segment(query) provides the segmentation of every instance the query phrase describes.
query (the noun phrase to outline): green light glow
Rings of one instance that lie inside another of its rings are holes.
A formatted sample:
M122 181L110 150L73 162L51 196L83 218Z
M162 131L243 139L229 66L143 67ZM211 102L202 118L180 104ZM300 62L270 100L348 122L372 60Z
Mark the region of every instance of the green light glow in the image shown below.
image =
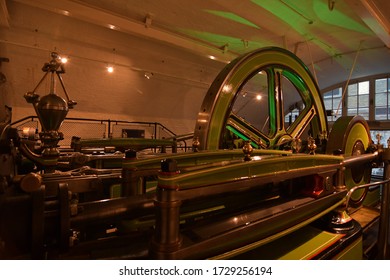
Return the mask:
M250 0L255 4L271 13L292 28L309 42L311 42L333 57L337 57L337 54L343 52L335 47L335 46L328 43L326 38L314 37L310 34L310 29L318 27L317 20L327 24L350 30L353 30L364 33L370 32L366 28L346 15L341 13L336 10L330 11L327 6L327 1L317 0L312 0L313 6L299 5L299 1L288 0L278 1ZM352 62L347 60L347 65ZM323 34L327 34L326 29ZM337 59L336 61L341 64ZM346 44L349 42L343 42Z
M208 13L234 21L239 23L242 24L260 29L260 27L253 23L233 13L229 12L212 10L204 10Z
M336 9L331 12L328 8L327 3L320 1L313 1L313 7L314 11L320 20L330 25L334 25L342 28L355 31L360 33L367 34L372 34L372 32L366 27L347 16Z
M255 4L271 13L283 21L296 30L299 34L304 35L307 33L306 28L307 30L308 20L298 14L299 13L303 15L307 14L306 11L303 11L296 7L292 4L287 4L294 9L292 9L285 5L281 5L281 2L277 1L250 0Z

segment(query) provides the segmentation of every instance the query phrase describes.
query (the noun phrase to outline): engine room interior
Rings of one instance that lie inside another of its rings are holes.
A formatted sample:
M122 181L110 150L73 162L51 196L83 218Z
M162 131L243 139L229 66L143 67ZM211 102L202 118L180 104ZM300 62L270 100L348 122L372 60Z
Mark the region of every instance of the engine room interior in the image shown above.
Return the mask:
M390 143L389 100L390 84L389 43L387 2L382 0L362 1L307 0L300 7L293 1L282 0L269 3L258 1L174 1L92 1L0 0L2 18L0 25L0 260L339 260L389 260Z

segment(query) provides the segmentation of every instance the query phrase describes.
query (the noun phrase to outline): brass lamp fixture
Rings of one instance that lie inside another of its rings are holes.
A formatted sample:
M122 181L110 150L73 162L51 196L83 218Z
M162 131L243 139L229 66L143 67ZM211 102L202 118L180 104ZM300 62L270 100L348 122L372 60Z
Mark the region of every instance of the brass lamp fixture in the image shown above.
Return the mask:
M34 89L33 91L27 92L24 96L27 102L33 104L35 110L43 130L38 134L43 144L43 150L40 156L30 151L25 145L23 150L28 158L41 165L42 165L47 172L53 172L54 164L55 165L60 154L58 148L58 142L63 139L63 133L60 132L59 129L67 114L69 109L72 109L77 103L76 101L70 100L65 88L61 75L61 74L65 73L63 62L58 54L52 51L51 56L51 61L44 64L42 70L45 74ZM50 92L41 98L36 92L42 83L50 75ZM55 93L56 85L56 76L59 81L66 97L66 100Z

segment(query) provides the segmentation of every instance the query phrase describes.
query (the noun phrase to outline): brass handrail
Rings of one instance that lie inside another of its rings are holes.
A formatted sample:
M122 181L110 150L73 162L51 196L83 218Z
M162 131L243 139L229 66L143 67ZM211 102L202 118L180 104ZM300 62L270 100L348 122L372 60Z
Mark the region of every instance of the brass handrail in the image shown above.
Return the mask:
M390 178L382 181L370 183L365 184L356 186L350 189L346 195L346 210L348 213L349 202L354 191L358 190L359 189L366 188L374 186L378 186L384 184L386 184L390 182Z

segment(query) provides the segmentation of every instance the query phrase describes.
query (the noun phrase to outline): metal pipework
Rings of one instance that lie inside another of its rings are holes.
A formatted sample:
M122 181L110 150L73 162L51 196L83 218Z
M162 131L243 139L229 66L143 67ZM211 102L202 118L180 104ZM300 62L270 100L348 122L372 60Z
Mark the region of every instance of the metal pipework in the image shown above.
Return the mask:
M348 209L350 200L352 195L356 190L370 187L374 186L378 186L382 185L381 208L381 212L379 224L378 243L378 259L390 259L389 247L389 243L390 231L389 227L390 213L390 156L390 149L386 149L383 154L384 160L384 180L382 181L367 184L356 186L350 189L347 194L346 197L345 211L346 211L348 215Z
M137 195L129 197L112 199L103 200L91 202L79 203L78 206L81 210L77 215L70 218L70 224L76 227L81 225L96 224L100 223L104 221L117 220L123 218L132 218L142 214L147 215L153 213L154 207L153 202L155 198L155 194L147 194L145 195Z
M346 204L345 208L348 213L349 203L352 195L356 190L370 187L384 185L388 184L390 182L390 178L385 180L377 182L365 184L357 186L354 187L349 190L346 196ZM383 187L386 188L388 187Z

